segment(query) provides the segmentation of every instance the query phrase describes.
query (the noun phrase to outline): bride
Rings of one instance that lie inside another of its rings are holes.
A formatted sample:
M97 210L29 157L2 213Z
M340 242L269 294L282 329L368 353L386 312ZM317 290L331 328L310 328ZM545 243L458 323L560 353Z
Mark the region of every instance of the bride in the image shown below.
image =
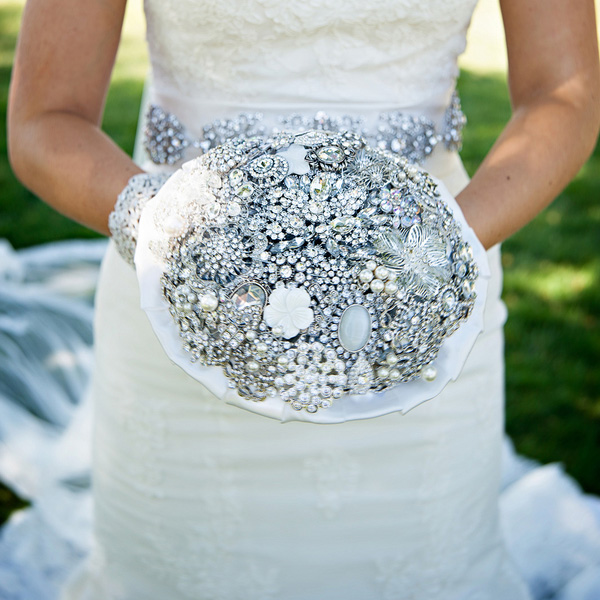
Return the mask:
M454 93L457 65L475 0L383 0L379 2L154 0L145 1L152 72L146 158L136 164L99 130L103 105L119 39L126 0L29 0L25 9L11 85L9 118L10 156L15 173L32 190L69 217L105 234L117 197L128 198L140 179L158 190L161 172L176 170L194 150L203 151L229 127L242 132L251 112L268 131L298 118L301 123L362 121L367 140L377 144L378 124L398 114L413 124L426 119L435 133L415 145L421 166L445 183L486 250L491 274L484 315L484 328L458 377L440 395L403 416L395 414L325 426L298 422L283 424L224 403L169 361L140 306L138 283L122 243L111 243L103 263L96 303L93 482L95 514L94 545L90 558L64 589L64 600L103 599L393 599L520 600L530 595L507 554L498 525L498 491L503 418L502 305L499 243L530 220L558 194L592 151L600 123L598 51L593 0L501 0L508 49L513 116L472 180L468 180L457 153L462 119Z

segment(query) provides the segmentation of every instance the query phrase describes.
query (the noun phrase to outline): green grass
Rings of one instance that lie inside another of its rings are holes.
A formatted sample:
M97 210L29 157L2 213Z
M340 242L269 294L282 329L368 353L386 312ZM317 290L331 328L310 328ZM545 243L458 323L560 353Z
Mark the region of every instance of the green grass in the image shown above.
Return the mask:
M590 492L600 494L600 323L600 256L598 252L600 232L600 153L599 148L575 180L549 209L504 244L505 286L504 297L511 313L506 327L507 357L507 428L519 451L543 462L562 461L569 472ZM0 5L0 142L0 237L7 237L16 248L53 240L96 235L57 214L30 194L14 179L7 164L4 127L7 89L21 3L2 1ZM462 72L459 83L464 109L469 118L462 156L468 171L473 174L511 114L503 75ZM126 36L107 104L104 129L128 152L132 149L143 76L143 48L139 38ZM18 500L0 485L0 523L11 510L20 505Z

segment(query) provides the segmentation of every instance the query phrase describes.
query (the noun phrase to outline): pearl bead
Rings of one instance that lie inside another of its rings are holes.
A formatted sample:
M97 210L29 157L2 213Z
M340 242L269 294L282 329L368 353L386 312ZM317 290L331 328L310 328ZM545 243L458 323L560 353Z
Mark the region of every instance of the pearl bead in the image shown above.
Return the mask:
M368 283L372 281L373 279L373 274L371 270L365 269L359 272L359 280L364 283Z
M399 288L397 283L393 281L387 281L385 285L385 290L388 294L393 295L397 292Z
M211 294L206 294L201 296L200 301L201 308L205 311L210 312L214 312L217 308L219 303L218 299L215 295Z
M165 219L163 226L164 231L169 235L178 235L183 232L185 225L185 221L181 217L177 215L171 214Z
M250 371L251 372L256 372L259 368L259 364L257 361L251 360L246 364L246 370Z
M388 378L390 374L390 370L386 367L380 367L377 371L377 375L381 378L383 379L387 379Z
M437 376L437 370L434 366L430 365L425 367L424 367L422 371L421 372L421 377L426 381L432 382Z
M389 376L391 380L396 380L400 379L401 374L399 370L397 369L391 369L390 372L390 376Z
M374 279L370 284L370 288L373 292L378 293L382 292L383 291L385 286L384 282L379 279Z
M267 344L263 342L260 342L256 344L256 351L261 354L262 354L266 353L268 349Z
M246 332L245 336L248 341L254 341L257 337L257 332L253 330L250 330Z
M389 277L389 271L386 267L382 266L378 266L375 270L375 275L378 279L385 280Z
M371 260L368 260L366 264L366 268L372 271L373 271L377 268L377 264L375 261Z
M386 357L386 361L389 365L393 365L397 364L399 359L398 359L397 355L392 352L390 352Z

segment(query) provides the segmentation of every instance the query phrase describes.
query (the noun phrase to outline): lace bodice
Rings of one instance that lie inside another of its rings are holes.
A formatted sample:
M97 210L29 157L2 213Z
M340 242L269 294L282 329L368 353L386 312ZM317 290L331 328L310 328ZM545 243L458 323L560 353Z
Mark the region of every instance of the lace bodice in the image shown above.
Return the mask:
M246 104L250 107L319 105L327 109L333 105L374 105L379 107L435 109L447 106L458 72L456 60L465 47L465 35L476 0L379 0L375 2L360 0L207 0L145 0L151 60L156 88L173 97L201 98L203 102Z

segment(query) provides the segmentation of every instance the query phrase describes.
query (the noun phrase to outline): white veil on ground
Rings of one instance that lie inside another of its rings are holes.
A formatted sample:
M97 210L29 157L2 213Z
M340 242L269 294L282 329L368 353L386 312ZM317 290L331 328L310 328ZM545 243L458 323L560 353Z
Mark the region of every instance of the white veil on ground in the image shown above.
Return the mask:
M49 600L57 597L58 589L71 570L85 555L90 544L91 524L90 467L91 408L85 394L92 365L92 301L99 264L106 247L106 241L81 241L57 243L16 252L4 241L0 240L0 480L21 497L31 503L31 507L14 513L0 533L0 599Z

